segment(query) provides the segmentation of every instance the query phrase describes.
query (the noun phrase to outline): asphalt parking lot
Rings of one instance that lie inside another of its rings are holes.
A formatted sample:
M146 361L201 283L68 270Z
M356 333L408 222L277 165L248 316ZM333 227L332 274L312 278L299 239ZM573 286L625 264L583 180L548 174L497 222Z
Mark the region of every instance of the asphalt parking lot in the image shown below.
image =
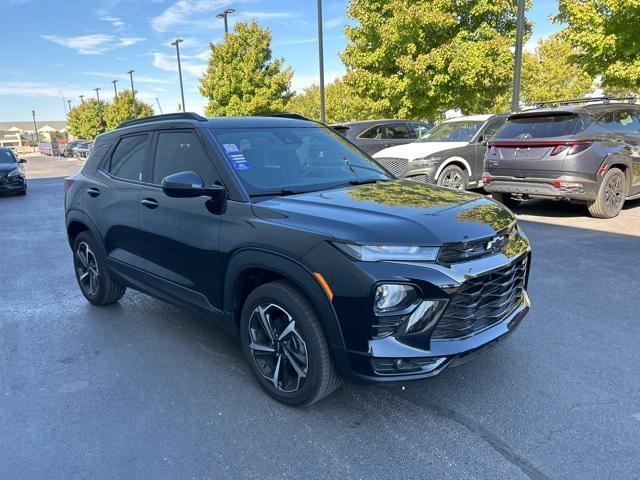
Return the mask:
M583 209L550 202L534 202L517 209L535 252L529 288L534 308L518 330L501 348L425 382L381 387L344 385L328 399L307 409L291 409L269 399L252 378L235 339L195 315L130 290L118 305L100 308L87 304L76 285L64 228L62 177L78 168L78 162L59 160L47 172L38 168L50 159L34 159L29 164L31 180L27 197L0 196L0 238L3 254L0 270L0 479L31 479L122 478L133 479L288 478L581 479L628 479L640 477L640 294L640 202L632 203L615 222L585 218Z

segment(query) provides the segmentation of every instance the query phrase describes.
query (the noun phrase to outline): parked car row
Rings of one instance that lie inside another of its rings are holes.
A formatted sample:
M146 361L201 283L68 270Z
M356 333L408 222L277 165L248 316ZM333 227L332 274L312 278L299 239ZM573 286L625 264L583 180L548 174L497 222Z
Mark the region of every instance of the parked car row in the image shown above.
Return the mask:
M511 207L528 198L547 198L585 204L593 217L610 218L618 215L627 199L640 197L640 106L628 103L630 99L603 98L563 101L561 105L551 104L510 115L506 114L468 116L447 120L430 129L424 129L418 138L397 139L392 146L385 137L369 142L366 133L374 128L380 132L390 131L390 125L410 125L409 121L382 120L333 125L332 127L369 153L382 165L398 177L462 190L483 187L497 200Z
M12 192L21 195L25 195L27 191L27 184L24 166L26 160L18 158L12 149L7 147L0 147L0 192Z

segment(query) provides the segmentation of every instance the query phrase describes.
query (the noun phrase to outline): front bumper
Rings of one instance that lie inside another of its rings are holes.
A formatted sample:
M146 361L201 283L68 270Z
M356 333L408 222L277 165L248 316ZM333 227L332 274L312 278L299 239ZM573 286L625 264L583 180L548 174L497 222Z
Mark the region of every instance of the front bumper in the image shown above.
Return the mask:
M0 178L0 192L5 191L21 191L25 189L26 182L25 178L21 177L6 177L4 178Z
M592 201L596 199L598 188L598 183L592 180L586 179L582 177L569 175L564 175L553 179L546 178L524 177L526 178L501 176L497 177L492 176L492 181L484 185L484 190L491 193L495 192L521 195L526 198L528 197L549 198L560 200ZM569 184L580 184L580 186L557 186L553 182L561 182Z

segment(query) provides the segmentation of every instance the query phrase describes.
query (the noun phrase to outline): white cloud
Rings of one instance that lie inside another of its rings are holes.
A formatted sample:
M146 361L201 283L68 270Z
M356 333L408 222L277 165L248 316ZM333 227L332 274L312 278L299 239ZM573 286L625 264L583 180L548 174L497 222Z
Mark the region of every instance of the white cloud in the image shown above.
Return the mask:
M192 26L196 25L203 26L206 24L222 27L221 22L214 22L216 11L231 4L230 0L179 0L159 15L151 19L151 27L155 30L161 32L166 32L180 26ZM211 15L210 19L203 21L201 17Z
M345 23L346 20L344 15L343 15L332 18L323 21L323 27L328 30L331 29L335 28Z
M124 21L121 18L117 17L109 16L105 16L100 19L102 20L111 23L114 28L120 29L124 27L125 25Z
M152 52L153 60L153 66L163 71L178 72L177 61L175 55L169 55L158 52ZM183 72L195 76L200 76L207 70L207 63L197 63L192 61L191 59L196 57L181 55L181 67Z
M253 11L240 12L242 16L259 20L284 19L288 19L296 17L298 15L294 12L275 12Z
M92 34L73 37L64 37L56 35L42 35L43 38L57 44L77 51L77 53L85 55L100 55L108 51L123 47L127 47L146 40L140 37L116 37L112 35L100 34Z
M60 97L62 91L68 97L76 97L82 94L87 95L88 89L83 89L77 86L65 84L56 85L49 82L0 82L0 95L36 97Z

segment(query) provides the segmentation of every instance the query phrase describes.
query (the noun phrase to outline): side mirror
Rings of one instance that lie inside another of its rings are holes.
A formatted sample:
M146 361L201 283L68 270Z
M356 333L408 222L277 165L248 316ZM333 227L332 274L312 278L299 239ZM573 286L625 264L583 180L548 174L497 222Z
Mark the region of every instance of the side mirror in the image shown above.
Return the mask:
M18 162L20 164L26 164L27 162L27 160L25 159L19 159Z
M167 196L175 198L193 198L203 196L207 196L213 199L221 197L226 189L221 185L216 185L204 186L203 181L199 175L192 171L184 171L165 177L161 184L161 188Z

